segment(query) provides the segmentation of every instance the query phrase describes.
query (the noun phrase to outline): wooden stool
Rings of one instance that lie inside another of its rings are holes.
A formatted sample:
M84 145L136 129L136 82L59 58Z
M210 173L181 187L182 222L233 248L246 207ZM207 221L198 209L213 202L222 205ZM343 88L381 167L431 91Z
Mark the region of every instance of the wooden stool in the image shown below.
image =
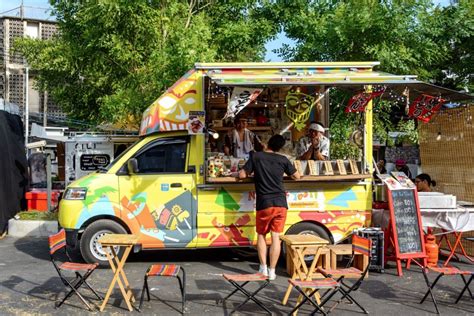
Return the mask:
M321 249L321 251L320 256L317 263L316 268L322 267L326 269L333 269L333 267L330 259L331 259L330 255L331 255L330 249L325 247Z
M326 269L334 268L331 264L331 253L329 248L325 247L323 247L320 251L320 256L317 263L315 269L320 268L322 267ZM294 274L295 273L295 269L294 268L293 263L287 255L286 262L287 272L290 276ZM316 248L308 248L302 253L306 256L307 255L312 255L316 252ZM320 277L322 276L318 273L314 274ZM287 249L287 251L291 251L289 250Z
M352 245L350 244L340 244L336 245L330 245L326 247L330 250L330 257L331 265L332 269L337 269L337 256L340 255L351 255L352 253Z
M326 247L330 250L331 269L337 269L337 256L340 255L351 255L352 253L352 244L339 244L337 245L330 245ZM356 254L354 261L354 267L358 268L359 270L364 271L366 266L368 265L368 257L366 256Z

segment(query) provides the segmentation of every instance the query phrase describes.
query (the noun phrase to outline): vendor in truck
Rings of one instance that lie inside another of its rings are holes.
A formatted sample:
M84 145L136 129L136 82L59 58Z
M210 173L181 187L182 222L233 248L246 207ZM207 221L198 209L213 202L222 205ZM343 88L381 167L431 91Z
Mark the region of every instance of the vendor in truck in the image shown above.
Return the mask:
M259 151L263 150L263 146L258 136L247 128L248 123L247 119L244 115L240 115L235 117L234 122L234 128L230 132L225 138L224 151L225 155L243 159L248 160L251 151Z
M296 147L296 156L300 160L327 160L329 157L329 148L330 144L328 138L324 136L324 128L321 123L311 122L308 128L307 136L302 137L299 141Z

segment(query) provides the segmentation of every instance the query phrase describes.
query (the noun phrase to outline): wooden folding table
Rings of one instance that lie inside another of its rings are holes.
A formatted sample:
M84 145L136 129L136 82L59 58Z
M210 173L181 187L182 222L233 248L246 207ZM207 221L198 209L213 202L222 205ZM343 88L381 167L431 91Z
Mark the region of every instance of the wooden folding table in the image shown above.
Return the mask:
M114 275L99 311L103 311L108 301L116 283L118 283L119 287L127 305L129 311L133 311L132 303L136 301L124 271L124 265L133 247L139 245L138 241L139 237L135 235L125 234L107 234L100 238L98 241L104 249ZM121 258L118 257L114 247L124 247L125 249Z
M282 235L280 239L285 242L287 254L293 264L293 275L290 277L294 280L298 279L303 280L311 280L323 246L327 245L329 242L326 240L317 236L311 235ZM314 254L314 257L309 268L304 259L305 252L307 254L310 248ZM290 283L281 304L286 305L293 286Z

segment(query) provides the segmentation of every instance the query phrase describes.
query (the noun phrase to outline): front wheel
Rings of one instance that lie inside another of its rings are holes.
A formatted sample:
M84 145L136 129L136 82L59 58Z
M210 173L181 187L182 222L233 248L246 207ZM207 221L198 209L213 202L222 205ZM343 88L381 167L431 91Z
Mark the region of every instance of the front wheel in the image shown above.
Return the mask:
M80 249L83 259L88 263L99 263L100 266L108 266L108 260L105 251L98 241L101 237L107 234L127 234L127 232L123 226L112 220L102 219L90 224L83 232L80 242ZM123 251L124 250L119 247L114 247L115 251L120 257Z

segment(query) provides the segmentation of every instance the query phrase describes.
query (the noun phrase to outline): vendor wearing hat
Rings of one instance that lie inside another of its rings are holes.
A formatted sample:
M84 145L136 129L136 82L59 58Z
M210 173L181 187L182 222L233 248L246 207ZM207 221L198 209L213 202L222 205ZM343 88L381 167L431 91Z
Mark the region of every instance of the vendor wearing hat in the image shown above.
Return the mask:
M327 160L329 157L329 139L324 136L325 129L320 123L312 122L309 126L307 136L301 138L296 148L296 153L299 160Z
M412 179L412 175L408 166L407 165L406 161L403 159L397 159L395 162L395 166L397 171L399 172L403 172L408 178Z

